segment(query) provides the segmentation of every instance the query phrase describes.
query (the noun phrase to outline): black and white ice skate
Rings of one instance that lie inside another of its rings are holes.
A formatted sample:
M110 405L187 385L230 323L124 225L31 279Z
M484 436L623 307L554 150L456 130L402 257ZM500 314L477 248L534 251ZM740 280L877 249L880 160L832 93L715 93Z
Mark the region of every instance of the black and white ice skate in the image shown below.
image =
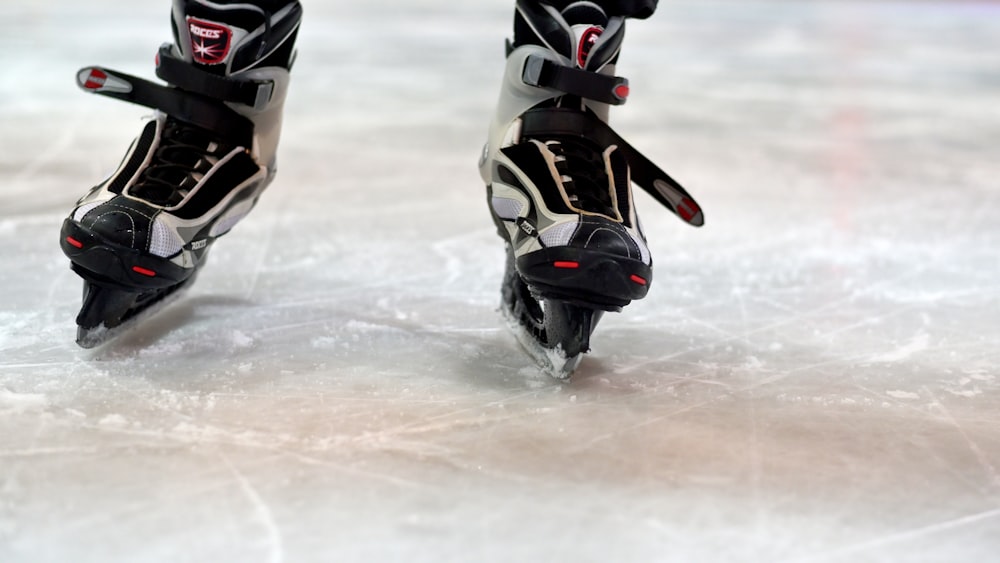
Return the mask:
M561 12L548 5L530 1L518 1L514 44L510 46L500 101L480 167L486 185L492 217L507 245L508 259L502 289L502 311L522 345L546 373L561 379L569 378L589 348L592 333L604 312L616 312L646 295L652 282L652 260L632 200L631 183L637 184L684 221L694 226L704 225L704 212L684 188L615 133L607 124L608 106L623 104L629 93L628 81L613 74L624 34L625 14L609 16L599 5L585 1L573 2Z
M294 43L301 17L301 6L293 0L272 12L251 4L223 5L197 0L175 1L173 12L175 44L161 46L157 59L157 75L167 82L166 86L104 68L90 67L78 72L78 85L87 91L148 107L156 110L111 177L88 191L63 223L60 243L74 270L84 281L83 305L78 316L77 343L88 349L108 341L180 296L192 284L212 244L248 214L274 176L275 159Z

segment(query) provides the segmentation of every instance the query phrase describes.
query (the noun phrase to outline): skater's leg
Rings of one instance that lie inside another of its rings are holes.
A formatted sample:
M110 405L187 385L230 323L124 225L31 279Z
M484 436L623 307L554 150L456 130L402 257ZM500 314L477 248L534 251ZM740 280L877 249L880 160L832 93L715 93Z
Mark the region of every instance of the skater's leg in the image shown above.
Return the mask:
M126 154L118 170L83 196L62 226L61 246L85 284L84 303L78 318L78 342L87 347L99 344L125 323L134 320L192 281L215 240L226 233L250 211L274 174L283 107L295 41L302 12L298 0L253 0L227 3L198 0L174 0L171 16L174 43L159 48L156 73L165 86L99 67L84 68L78 75L79 85L86 90L155 109L155 113Z
M480 170L487 187L491 213L508 250L508 269L504 279L503 310L527 348L553 376L567 377L588 347L590 334L603 312L617 310L646 295L652 280L652 260L632 201L631 180L653 193L658 200L691 224L701 225L701 210L681 187L617 135L607 124L610 106L624 103L629 94L628 81L614 75L624 38L626 18L652 15L656 1L519 0L516 7L513 42L509 44L506 73Z

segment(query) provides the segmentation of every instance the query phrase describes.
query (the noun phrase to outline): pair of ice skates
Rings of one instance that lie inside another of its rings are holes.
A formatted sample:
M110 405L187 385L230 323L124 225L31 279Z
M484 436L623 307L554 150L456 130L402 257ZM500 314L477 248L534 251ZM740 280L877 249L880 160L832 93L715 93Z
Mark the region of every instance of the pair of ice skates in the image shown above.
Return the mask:
M480 165L492 215L507 248L507 266L502 288L502 310L523 345L548 374L568 378L589 348L590 335L604 311L616 311L647 294L652 278L652 261L632 202L631 183L635 182L685 221L696 226L704 223L700 208L681 186L631 147L607 125L609 105L623 104L629 93L627 80L613 76L625 29L625 16L611 15L592 1L572 2L561 11L536 0L517 1L514 43L508 43L507 66L498 107ZM82 70L77 78L81 88L157 110L114 173L82 198L63 225L60 245L84 283L83 305L77 319L79 345L89 348L102 344L167 303L192 283L212 244L248 214L273 177L282 111L302 10L298 2L276 0L267 8L251 4L218 4L202 0L175 0L172 18L175 43L160 47L156 71L167 87L96 66Z

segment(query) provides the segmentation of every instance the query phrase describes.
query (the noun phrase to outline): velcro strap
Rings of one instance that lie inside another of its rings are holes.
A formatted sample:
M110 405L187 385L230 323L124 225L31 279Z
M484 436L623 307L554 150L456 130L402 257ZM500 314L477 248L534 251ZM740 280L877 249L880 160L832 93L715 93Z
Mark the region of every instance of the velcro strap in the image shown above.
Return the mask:
M177 57L170 44L163 44L158 52L156 73L158 77L181 89L222 101L242 104L261 111L271 99L276 84L270 80L236 80L206 72Z
M533 86L552 89L591 100L614 105L623 105L629 94L629 84L626 78L607 75L561 65L549 59L535 55L529 55L526 60L522 76L524 83Z
M177 88L168 87L126 74L97 67L87 67L78 72L77 77L78 85L84 90L162 111L170 116L205 129L249 142L253 135L254 125L252 121L233 110L218 100Z
M544 140L553 136L577 136L586 138L604 147L617 146L625 156L630 168L632 181L688 224L698 227L704 225L704 213L696 201L680 184L624 140L606 123L592 114L568 108L541 108L528 111L522 115L521 137Z

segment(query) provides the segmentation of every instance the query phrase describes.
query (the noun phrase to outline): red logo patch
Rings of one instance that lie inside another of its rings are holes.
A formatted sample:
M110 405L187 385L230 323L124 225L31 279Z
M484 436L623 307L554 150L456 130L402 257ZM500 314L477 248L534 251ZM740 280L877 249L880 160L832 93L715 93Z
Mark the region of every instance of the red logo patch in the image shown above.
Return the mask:
M195 62L206 65L215 65L224 63L229 54L232 40L232 32L229 28L222 25L188 17L188 22L191 44L192 55Z
M592 48L597 42L605 28L598 26L592 26L583 32L578 46L577 61L580 68L585 68L586 62Z

